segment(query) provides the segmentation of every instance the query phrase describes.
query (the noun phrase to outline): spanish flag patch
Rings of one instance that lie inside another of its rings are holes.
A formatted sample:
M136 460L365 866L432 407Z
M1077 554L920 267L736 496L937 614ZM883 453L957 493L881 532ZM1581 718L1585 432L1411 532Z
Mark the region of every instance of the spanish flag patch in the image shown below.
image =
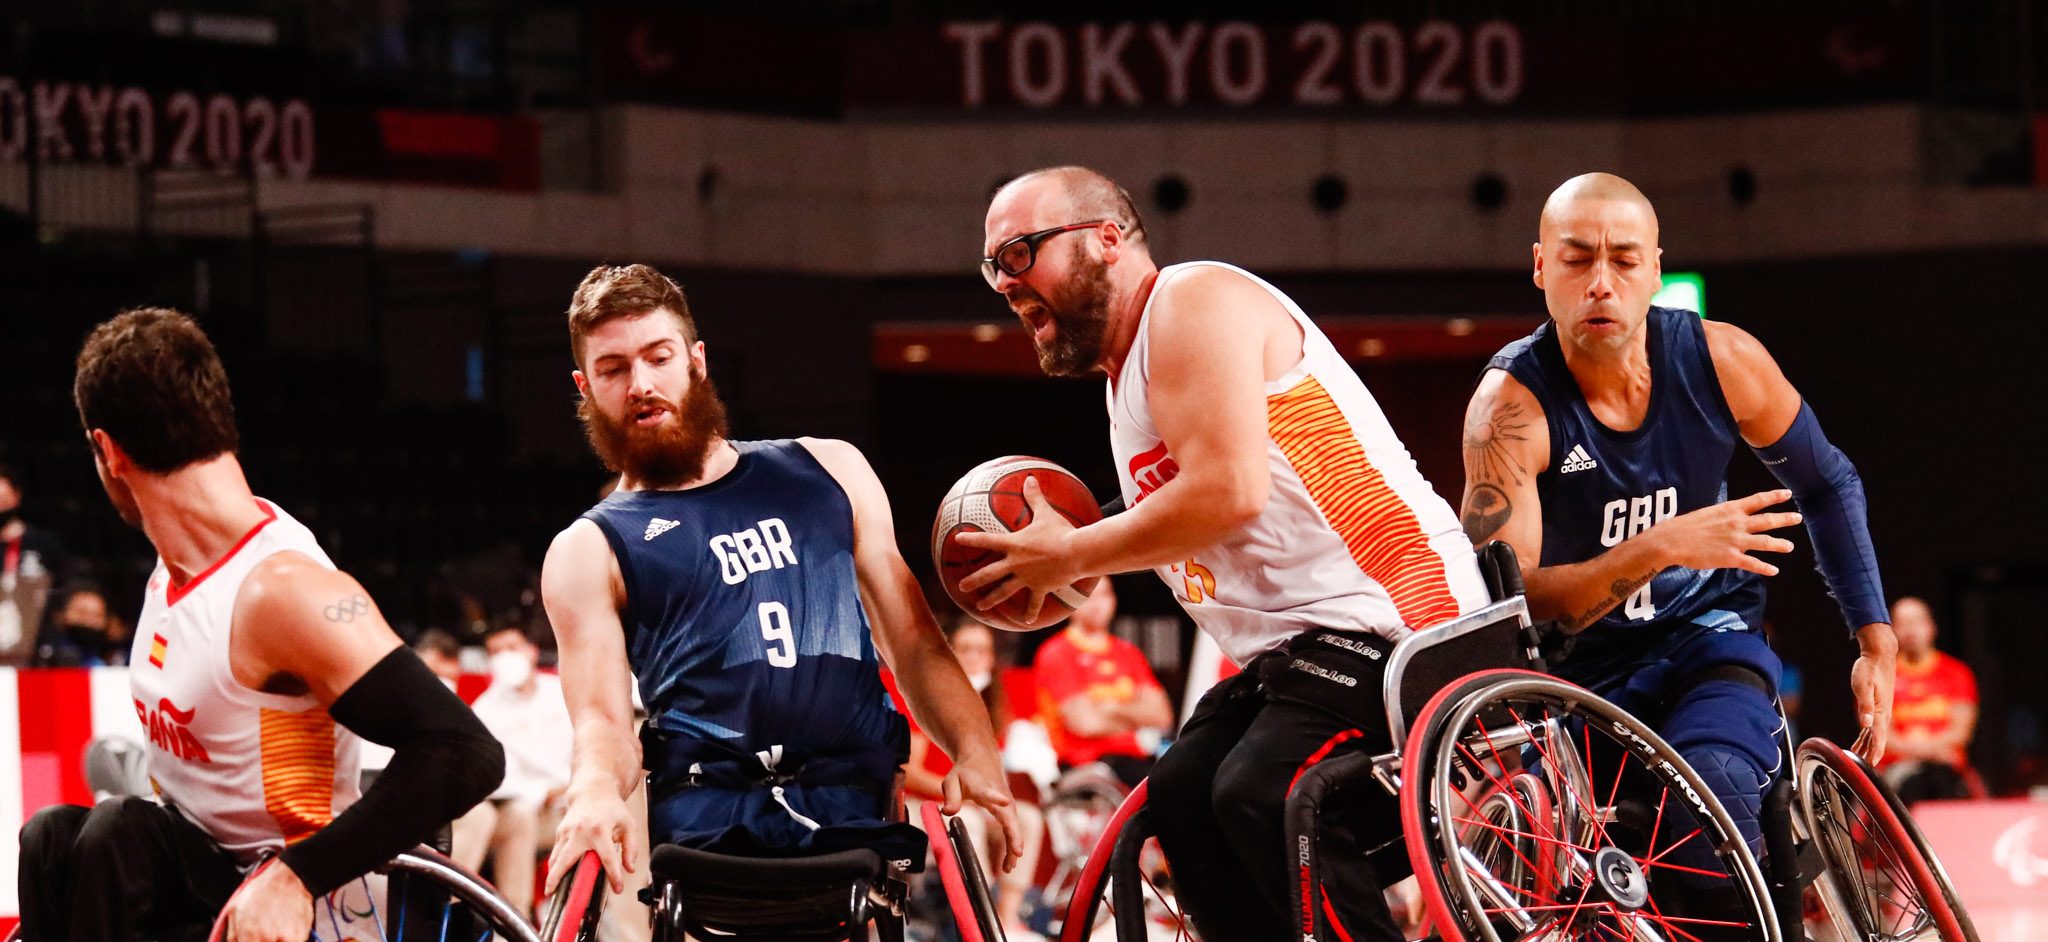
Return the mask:
M164 661L167 651L168 643L164 636L159 633L153 635L150 652L148 660L150 664L159 669L164 668Z

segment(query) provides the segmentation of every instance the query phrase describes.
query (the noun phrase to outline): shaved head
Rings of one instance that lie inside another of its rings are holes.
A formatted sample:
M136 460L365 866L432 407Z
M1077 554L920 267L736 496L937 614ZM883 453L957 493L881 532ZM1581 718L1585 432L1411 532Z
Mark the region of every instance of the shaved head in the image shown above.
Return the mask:
M1129 193L1113 180L1093 169L1076 165L1065 165L1034 170L1012 179L997 191L991 202L997 202L1016 191L1036 191L1055 198L1047 200L1047 205L1058 204L1062 209L1062 223L1102 219L1118 222L1129 241L1142 242L1145 236L1143 222Z
M1633 184L1614 174L1595 172L1572 177L1548 196L1540 216L1538 241L1533 245L1534 283L1544 292L1547 307L1570 357L1574 352L1602 359L1643 355L1646 341L1643 329L1655 293L1662 287L1657 218L1648 200Z
M1899 647L1899 653L1910 661L1919 662L1926 658L1933 649L1933 644L1937 631L1930 607L1921 598L1906 596L1893 603L1890 616Z
M1539 221L1539 237L1545 237L1580 204L1595 202L1618 202L1638 206L1647 217L1653 245L1658 228L1655 211L1647 197L1633 184L1620 176L1603 172L1591 172L1571 178L1552 192L1545 203Z

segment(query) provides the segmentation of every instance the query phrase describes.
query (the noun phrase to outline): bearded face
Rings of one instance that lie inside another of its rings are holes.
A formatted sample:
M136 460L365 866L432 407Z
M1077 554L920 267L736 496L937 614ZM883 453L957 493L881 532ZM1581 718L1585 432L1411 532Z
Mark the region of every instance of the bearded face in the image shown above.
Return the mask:
M1035 307L1052 325L1051 337L1041 339L1034 334L1033 340L1042 370L1050 376L1085 376L1100 361L1109 320L1111 290L1107 262L1091 258L1077 243L1070 251L1068 262L1073 275L1062 287L1062 299L1047 299L1020 281L1009 291L1008 299L1012 307L1021 311Z
M606 467L650 488L675 488L700 478L712 446L728 435L727 410L708 377L694 364L690 369L690 383L680 407L658 395L628 396L622 414L612 415L586 395L578 404L578 415L591 446ZM660 417L651 424L642 423L641 418L652 414Z

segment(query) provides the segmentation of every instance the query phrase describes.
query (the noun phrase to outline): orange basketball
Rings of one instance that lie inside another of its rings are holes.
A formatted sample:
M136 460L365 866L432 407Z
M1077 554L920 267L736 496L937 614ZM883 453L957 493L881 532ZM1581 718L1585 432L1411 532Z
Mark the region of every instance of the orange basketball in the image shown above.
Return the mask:
M1031 524L1034 512L1024 495L1024 480L1035 477L1046 500L1077 527L1101 520L1098 504L1084 483L1052 461L1026 456L1007 456L982 463L960 478L942 500L932 531L932 554L946 593L961 608L991 627L1022 632L1047 627L1066 618L1087 599L1099 577L1090 576L1047 595L1036 621L1027 622L1024 617L1029 605L1028 593L1021 592L989 611L977 611L974 599L958 591L960 581L1001 556L999 552L960 545L954 537L965 531L1015 532Z

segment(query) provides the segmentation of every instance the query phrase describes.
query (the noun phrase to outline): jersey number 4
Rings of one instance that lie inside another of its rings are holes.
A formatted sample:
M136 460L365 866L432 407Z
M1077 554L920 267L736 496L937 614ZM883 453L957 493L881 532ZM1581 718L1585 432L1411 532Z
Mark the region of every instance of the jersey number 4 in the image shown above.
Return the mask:
M1624 607L1624 613L1629 619L1645 621L1653 619L1656 613L1656 609L1652 601L1651 584L1645 584L1628 598Z
M788 611L782 602L762 602L758 607L758 611L767 662L774 668L793 668L797 662L796 647Z

